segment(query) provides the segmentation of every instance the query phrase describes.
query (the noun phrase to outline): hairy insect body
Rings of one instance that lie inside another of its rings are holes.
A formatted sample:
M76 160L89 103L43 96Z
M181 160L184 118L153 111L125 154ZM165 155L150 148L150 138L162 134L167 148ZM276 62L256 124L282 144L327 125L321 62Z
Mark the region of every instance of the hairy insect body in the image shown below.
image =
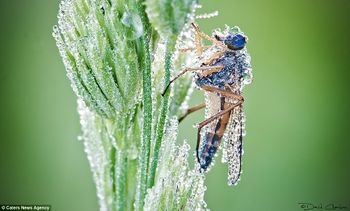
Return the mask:
M225 88L225 84L230 84L234 83L235 79L235 75L237 75L234 71L234 64L235 52L226 52L223 56L210 65L208 66L217 66L221 65L224 67L219 71L211 74L205 77L201 77L198 73L195 83L200 87L204 85L214 86L218 88L223 89ZM201 66L205 66L207 65L203 65Z
M242 147L243 133L244 127L241 116L244 116L241 105L231 111L224 114L220 117L208 124L203 131L201 136L202 141L199 159L200 167L202 171L206 171L210 166L218 149L221 144L223 137L225 137L225 142L224 153L226 157L224 161L228 162L229 172L229 185L237 184L241 173L242 156L243 152ZM251 77L251 72L250 57L245 48L240 50L228 50L220 57L214 60L209 64L202 64L201 67L219 66L223 67L219 70L203 77L200 73L196 73L195 82L199 88L205 87L214 87L224 91L228 91L238 96L241 96L241 91L244 85L250 83ZM206 105L207 109L206 114L206 118L208 118L238 102L237 99L228 98L223 96L218 93L210 93L206 92Z
M202 108L206 108L206 119L198 124L197 133L196 155L201 172L207 171L212 163L220 145L223 145L223 162L227 162L228 166L228 185L234 185L238 183L241 172L242 156L243 152L242 147L242 142L244 134L244 121L242 89L246 84L250 84L252 80L250 57L245 46L248 38L242 33L238 27L226 27L224 31L218 30L214 31L213 36L207 35L200 31L199 26L192 22L195 33L195 48L185 48L181 51L193 50L197 50L197 58L193 67L187 67L176 76L166 87L162 95L166 92L172 82L187 72L195 72L194 80L196 85L205 92L206 101L188 110L179 120L180 121L189 114ZM201 42L201 38L207 39L214 44L211 46L202 46Z
M195 82L198 87L206 86L215 87L223 90L230 89L237 95L241 94L242 81L244 80L244 75L250 67L249 64L242 63L242 61L246 61L248 56L245 51L241 50L242 51L228 51L223 54L223 56L214 61L208 66L217 66L221 65L224 67L219 71L204 77L197 73ZM214 121L206 127L205 134L203 137L203 142L200 157L200 163L201 169L206 170L212 162L213 158L216 153L230 119L231 112L228 112L221 117ZM223 110L229 106L229 103L234 103L234 100L231 102L218 94L211 94L210 98L206 100L209 108L207 114L208 117ZM214 102L220 102L219 104Z
M217 66L221 65L224 67L219 71L211 74L205 77L201 77L199 73L198 75L197 73L195 82L198 87L205 85L216 87L224 90L226 85L232 87L237 88L241 85L242 78L244 80L249 71L250 65L244 61L250 60L249 56L243 49L242 52L232 51L225 52L223 56L215 61L211 64L209 66ZM207 66L209 65L201 65L203 66Z

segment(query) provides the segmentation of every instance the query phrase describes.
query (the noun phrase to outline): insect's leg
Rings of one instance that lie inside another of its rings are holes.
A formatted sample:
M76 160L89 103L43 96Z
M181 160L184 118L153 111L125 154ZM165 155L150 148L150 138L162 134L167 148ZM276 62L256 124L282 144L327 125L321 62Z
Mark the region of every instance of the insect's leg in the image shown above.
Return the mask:
M226 49L227 49L227 46L221 42L210 36L204 33L200 30L198 25L196 23L192 23L193 28L195 29L196 33L197 34L201 37L210 41L217 45L222 47Z
M180 122L186 117L190 114L205 107L205 103L202 103L198 105L191 108L187 109L186 113L181 117L177 120Z
M205 77L213 73L220 71L224 66L223 65L219 65L217 66L210 66L213 67L218 67L216 68L211 68L207 70L206 70L200 74L202 77Z
M200 36L198 32L196 30L195 37L195 43L197 51L198 58L201 58L203 52L202 45L202 41Z
M180 52L184 52L189 51L197 50L196 46L195 48L183 48L179 49ZM206 49L212 47L210 46L202 46L202 49Z
M224 66L205 66L203 67L194 67L186 68L181 72L174 78L172 79L166 87L162 94L163 97L165 93L173 82L177 79L183 75L187 72L192 71L203 70L220 69Z
M207 39L215 44L225 48L226 49L227 49L226 45L225 45L216 39L211 37L210 36L206 34L201 31L196 23L192 23L192 25L195 31L195 43L196 47L195 48L191 48L181 49L179 50L183 52L190 50L197 50L197 54L200 59L201 55L202 57L203 49L208 48L212 47L210 46L203 46L201 40L201 38Z
M202 89L209 92L217 93L221 94L221 95L226 97L235 99L243 103L244 101L244 100L243 96L235 94L230 90L231 91L226 90L223 90L215 87L204 85L200 87L202 88Z
M199 154L200 136L201 129L208 124L214 120L229 112L238 106L239 106L244 102L242 101L238 101L240 102L231 105L224 110L221 111L205 120L199 123L198 128L197 137L196 154L197 159L200 164Z
M216 59L220 58L226 51L227 50L224 50L220 51L216 53L209 58L205 61L204 60L204 64L208 65L209 64L210 64Z

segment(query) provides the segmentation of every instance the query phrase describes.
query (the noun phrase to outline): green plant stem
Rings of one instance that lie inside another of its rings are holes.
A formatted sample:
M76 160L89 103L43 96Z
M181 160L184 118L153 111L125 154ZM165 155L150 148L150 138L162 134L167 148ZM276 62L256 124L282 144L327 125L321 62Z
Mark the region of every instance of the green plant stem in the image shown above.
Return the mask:
M125 207L126 183L127 161L126 156L124 151L118 150L117 153L116 160L117 158L115 169L116 167L116 171L117 175L115 175L115 178L117 183L116 188L117 188L115 192L116 192L116 210L121 210Z
M147 176L149 164L150 150L150 144L152 132L152 94L151 71L151 67L150 44L150 33L148 20L144 8L143 1L138 1L138 9L141 15L142 24L144 25L145 32L141 39L142 49L143 55L141 64L143 77L143 130L140 148L140 152L138 166L138 171L139 177L137 187L135 203L135 210L142 210L144 203L144 199L146 194L147 186Z
M168 111L169 95L170 91L166 92L162 99L162 105L161 112L159 116L159 120L157 125L156 134L155 146L154 147L151 163L147 187L149 188L153 186L154 184L155 177L158 161L159 155L159 151L164 133L164 127L166 123L167 115ZM171 59L173 51L175 46L175 42L171 40L167 42L165 58L164 71L164 87L166 87L170 82L170 77Z
M147 33L142 39L144 51L144 55L143 74L143 133L141 141L139 163L138 167L140 172L138 183L138 187L139 191L137 191L136 201L136 205L135 210L140 210L142 209L147 187L147 176L148 168L150 153L150 146L152 123L152 100L151 96L152 92L151 81L151 66L149 48L149 37Z

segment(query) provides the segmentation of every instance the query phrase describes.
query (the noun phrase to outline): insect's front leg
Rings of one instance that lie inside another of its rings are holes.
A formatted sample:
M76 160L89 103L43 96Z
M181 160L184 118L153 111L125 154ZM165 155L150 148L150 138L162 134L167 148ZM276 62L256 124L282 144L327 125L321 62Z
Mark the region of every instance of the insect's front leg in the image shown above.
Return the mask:
M198 58L201 58L202 56L203 51L202 46L202 41L200 36L198 32L196 30L195 37L195 43L197 51Z
M196 36L201 37L205 39L207 39L207 40L212 42L218 46L222 47L227 50L228 49L226 45L225 44L210 36L206 34L200 30L198 25L196 23L192 23L192 25L196 32Z
M165 93L173 82L180 77L186 73L186 72L193 71L203 70L204 71L209 70L213 70L218 71L224 67L221 65L217 66L212 66L196 67L192 67L186 68L182 71L174 78L172 79L166 87L162 94L163 97Z
M201 58L203 51L203 49L206 49L211 47L213 46L203 46L202 43L201 38L207 39L208 40L212 42L213 44L224 48L225 52L227 50L227 46L218 40L206 34L200 30L198 25L195 23L193 23L191 24L195 31L195 43L196 47L194 48L192 48L178 49L182 52L188 51L197 50L198 59L199 58Z

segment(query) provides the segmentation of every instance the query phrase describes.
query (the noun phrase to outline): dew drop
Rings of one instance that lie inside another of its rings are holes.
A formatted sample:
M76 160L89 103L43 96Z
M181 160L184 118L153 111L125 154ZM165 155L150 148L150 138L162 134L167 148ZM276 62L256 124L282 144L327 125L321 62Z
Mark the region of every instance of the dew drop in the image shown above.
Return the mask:
M123 15L121 21L125 26L130 27L132 23L132 19L131 15L127 10Z
M128 10L126 10L123 14L122 19L121 17L121 22L125 27L126 25L126 38L129 40L134 40L139 38L143 35L143 31L144 31L142 23L141 18L135 11L135 13Z
M196 19L206 19L214 17L219 15L219 12L217 11L215 11L211 13L207 13L201 14L196 16Z
M251 83L252 82L252 78L251 74L247 73L243 73L243 83L246 84L246 85Z

